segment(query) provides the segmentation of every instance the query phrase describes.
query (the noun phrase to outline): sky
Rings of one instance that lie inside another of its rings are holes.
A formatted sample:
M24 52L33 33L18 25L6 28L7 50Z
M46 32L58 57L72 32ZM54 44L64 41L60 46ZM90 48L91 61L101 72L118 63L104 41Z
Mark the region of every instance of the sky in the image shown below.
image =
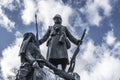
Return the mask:
M54 25L53 18L55 14L60 14L62 17L62 21L63 19L62 25L65 25L74 36L79 40L81 36L84 29L88 29L84 40L83 43L80 48L80 51L77 57L75 71L76 72L80 75L81 79L82 80L119 80L120 78L120 25L120 0L0 0L0 52L0 67L1 74L0 72L1 78L3 80L7 80L7 75L11 75L15 76L13 72L12 71L13 67L18 69L20 65L20 57L18 56L21 43L23 38L22 35L27 32L32 32L36 35L35 22L35 16L34 18L35 13L36 13L38 17L39 35L39 39L44 35L48 28L48 26ZM44 44L40 46L41 52L44 57L46 57L46 53L47 49L46 44L45 42ZM71 49L68 50L69 60L77 46L73 44L72 45Z

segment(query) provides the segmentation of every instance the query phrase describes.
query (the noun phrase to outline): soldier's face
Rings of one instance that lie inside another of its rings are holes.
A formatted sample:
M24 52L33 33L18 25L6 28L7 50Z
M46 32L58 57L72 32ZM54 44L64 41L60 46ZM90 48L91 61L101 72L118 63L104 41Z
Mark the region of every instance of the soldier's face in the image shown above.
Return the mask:
M55 18L54 20L55 24L61 24L62 22L61 18Z

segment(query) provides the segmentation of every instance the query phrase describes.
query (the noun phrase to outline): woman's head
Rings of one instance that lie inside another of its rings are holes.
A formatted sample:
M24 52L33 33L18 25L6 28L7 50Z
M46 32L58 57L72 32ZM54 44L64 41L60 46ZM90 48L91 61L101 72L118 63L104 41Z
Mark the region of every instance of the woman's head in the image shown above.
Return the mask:
M35 42L36 41L35 36L32 32L28 32L30 33L25 33L23 36L24 39L22 40L25 40L30 39L27 41L31 42Z

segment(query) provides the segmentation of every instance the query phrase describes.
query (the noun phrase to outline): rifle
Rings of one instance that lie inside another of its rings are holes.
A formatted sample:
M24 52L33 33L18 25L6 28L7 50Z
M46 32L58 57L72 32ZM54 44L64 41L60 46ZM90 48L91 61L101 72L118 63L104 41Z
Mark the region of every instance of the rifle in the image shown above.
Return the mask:
M80 49L81 42L79 42L77 47L72 57L70 62L70 66L68 70L68 72L73 72L74 70L76 59L76 57L80 50L79 47ZM86 33L86 29L85 29L82 35L81 40L82 42L83 40L83 39Z
M37 14L35 14L35 18L36 26L36 46L39 47L39 42L38 33L38 29L37 18Z

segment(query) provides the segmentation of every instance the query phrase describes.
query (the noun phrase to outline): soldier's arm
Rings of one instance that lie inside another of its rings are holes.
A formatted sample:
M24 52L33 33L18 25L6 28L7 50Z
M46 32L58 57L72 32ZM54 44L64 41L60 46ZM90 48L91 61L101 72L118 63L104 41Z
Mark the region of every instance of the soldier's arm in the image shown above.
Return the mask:
M46 41L49 37L50 33L50 29L48 29L44 36L42 36L44 37L40 39L39 42L40 45Z
M79 42L80 41L76 39L69 31L65 26L65 29L66 35L71 42L77 45L78 45Z

